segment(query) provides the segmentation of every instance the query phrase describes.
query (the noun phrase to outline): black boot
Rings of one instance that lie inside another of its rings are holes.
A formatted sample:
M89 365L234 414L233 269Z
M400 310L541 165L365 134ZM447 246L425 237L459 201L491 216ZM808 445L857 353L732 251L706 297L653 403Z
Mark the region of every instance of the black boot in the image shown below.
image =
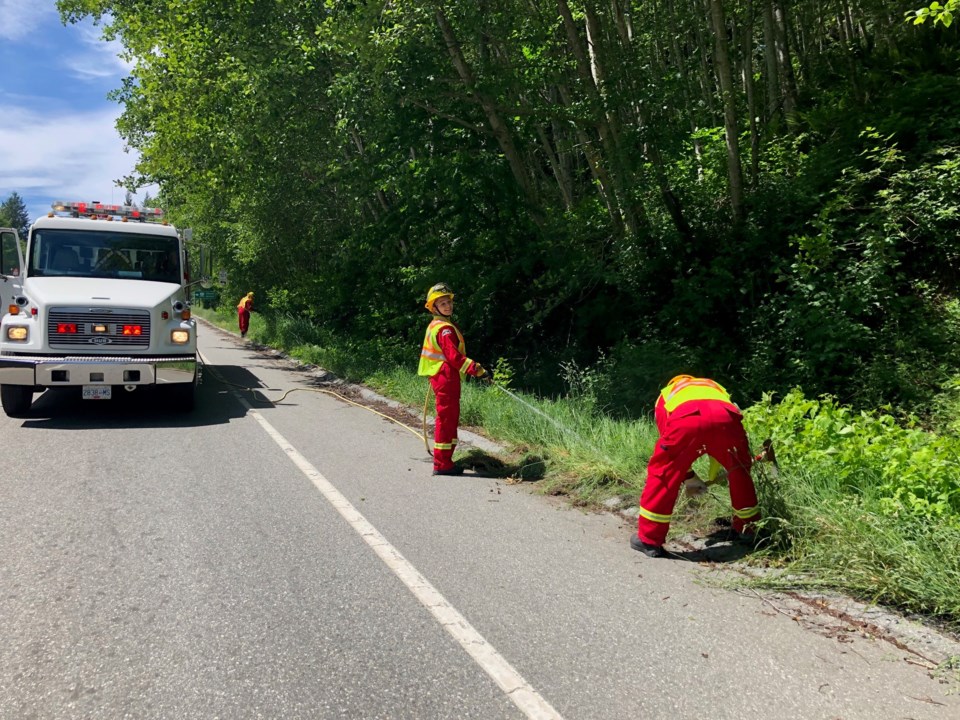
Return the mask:
M630 543L632 548L641 552L651 558L660 558L666 556L666 552L662 546L648 544L641 540L636 534L631 537Z
M440 470L434 469L432 474L436 476L462 476L464 471L462 467L458 466L455 466L451 468L444 470Z

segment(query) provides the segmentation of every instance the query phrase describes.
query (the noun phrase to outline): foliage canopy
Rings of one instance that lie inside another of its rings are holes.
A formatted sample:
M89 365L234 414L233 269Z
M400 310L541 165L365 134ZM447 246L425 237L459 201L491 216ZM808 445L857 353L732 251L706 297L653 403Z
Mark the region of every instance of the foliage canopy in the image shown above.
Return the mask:
M64 20L96 17L136 65L115 96L124 106L120 130L142 157L135 182L157 182L169 214L215 248L236 292L255 287L271 306L414 363L422 329L421 296L438 279L456 288L465 332L480 360L509 359L519 385L550 394L562 391L560 366L596 367L606 379L605 406L630 415L646 411L662 381L682 370L717 377L745 400L800 385L810 395L826 392L864 407L890 402L911 410L927 409L960 360L960 323L956 301L960 220L957 184L960 95L956 73L959 43L946 6L927 9L940 23L934 30L903 21L904 10L887 1L757 0L640 3L633 0L482 0L475 2L326 0L59 0Z

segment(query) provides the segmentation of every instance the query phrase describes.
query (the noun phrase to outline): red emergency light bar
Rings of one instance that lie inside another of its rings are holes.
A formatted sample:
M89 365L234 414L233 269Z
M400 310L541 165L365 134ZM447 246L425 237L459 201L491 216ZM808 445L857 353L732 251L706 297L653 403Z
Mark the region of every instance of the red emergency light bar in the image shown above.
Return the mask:
M124 219L152 222L163 222L164 211L160 208L139 208L127 205L104 204L96 202L58 201L53 202L51 206L54 212L70 213L75 217L86 217L94 219L111 218L118 217Z
M127 336L142 336L142 325L122 325L122 335Z
M73 323L57 323L57 334L76 334L78 331L77 324Z

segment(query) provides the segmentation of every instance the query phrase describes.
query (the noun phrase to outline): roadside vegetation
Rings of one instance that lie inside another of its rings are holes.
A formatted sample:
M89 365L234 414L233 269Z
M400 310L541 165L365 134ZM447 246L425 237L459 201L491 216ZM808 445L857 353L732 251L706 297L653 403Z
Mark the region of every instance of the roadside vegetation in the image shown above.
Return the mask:
M746 561L781 570L750 581L771 588L834 591L935 619L960 632L960 436L950 427L932 433L915 418L852 410L828 397L809 399L796 389L782 398L765 397L744 412L753 448L769 437L777 450L778 474L761 464L753 471L764 513L764 544ZM462 425L476 427L520 456L547 466L539 487L542 492L567 495L573 503L595 508L612 496L635 499L642 489L646 464L658 433L650 417L625 420L608 414L591 392L597 381L592 375L567 368L567 394L550 401L512 390L524 402L519 402L493 387L474 381L464 383ZM369 347L337 345L331 337L298 319L253 314L248 339L278 348L300 361L318 365L347 380L362 383L413 408L423 408L427 383L416 375L413 359L406 363L378 360ZM674 531L706 524L730 512L726 486L712 485L707 497L691 503L681 497ZM236 331L235 311L225 308L198 312L221 327ZM495 372L496 383L509 388L512 380L509 366L501 361ZM950 396L960 402L960 391L943 397L944 413Z

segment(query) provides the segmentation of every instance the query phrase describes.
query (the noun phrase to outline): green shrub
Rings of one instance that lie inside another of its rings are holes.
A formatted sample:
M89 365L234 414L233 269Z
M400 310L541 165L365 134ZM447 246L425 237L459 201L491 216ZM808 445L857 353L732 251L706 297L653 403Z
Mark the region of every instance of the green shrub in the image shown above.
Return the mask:
M745 419L751 434L773 438L782 470L788 474L806 474L829 478L832 493L869 504L867 509L888 516L904 515L943 522L952 527L960 529L960 438L928 432L919 427L914 417L900 421L888 412L857 412L828 396L815 400L805 398L800 390L793 390L777 404L769 395L745 412Z

